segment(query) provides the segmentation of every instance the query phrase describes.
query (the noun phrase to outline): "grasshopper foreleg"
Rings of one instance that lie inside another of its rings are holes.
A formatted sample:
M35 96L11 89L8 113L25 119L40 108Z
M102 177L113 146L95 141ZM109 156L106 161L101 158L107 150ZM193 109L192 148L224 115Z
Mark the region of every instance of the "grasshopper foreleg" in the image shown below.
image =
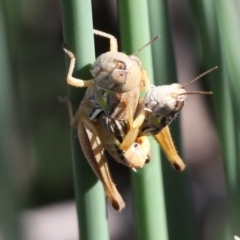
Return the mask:
M70 59L70 63L68 72L67 77L67 83L72 86L79 87L88 87L92 85L94 81L95 80L84 80L75 78L72 76L76 60L76 58L74 54L70 51L67 49L63 47L64 52L68 55Z

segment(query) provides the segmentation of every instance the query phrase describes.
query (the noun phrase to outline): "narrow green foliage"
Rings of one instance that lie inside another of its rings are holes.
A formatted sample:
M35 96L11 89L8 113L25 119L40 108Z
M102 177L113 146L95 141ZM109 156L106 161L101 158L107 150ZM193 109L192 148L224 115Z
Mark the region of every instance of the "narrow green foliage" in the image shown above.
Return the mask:
M0 113L1 111L0 120L0 194L0 226L1 238L7 240L18 240L22 239L20 226L19 215L20 208L22 207L22 202L23 198L19 188L20 172L15 169L21 169L21 156L21 152L18 141L22 141L18 127L16 108L14 103L16 99L14 95L15 91L13 83L16 69L15 70L11 64L11 45L8 40L9 38L7 28L11 16L9 7L2 2L0 4L0 27L1 31L0 38L0 53L1 57L0 68ZM15 23L17 22L13 20L12 29L15 29ZM13 19L17 21L17 18Z
M202 60L204 66L211 67L215 65L219 66L218 72L210 75L212 88L214 93L213 97L216 117L220 140L227 187L228 207L228 211L224 221L224 227L220 229L219 234L220 239L225 240L233 239L233 235L240 235L240 209L239 205L240 193L240 166L239 161L240 157L239 146L239 130L240 115L239 96L240 87L239 82L240 70L239 66L240 56L240 45L239 47L240 36L239 15L237 11L237 4L233 1L212 1L202 0L196 4L192 4L192 9L201 48Z
M138 171L138 173L132 173L133 195L136 224L138 240L157 240L167 240L168 236L166 222L165 207L163 187L160 161L159 148L153 140L151 143L151 148L153 157L152 162L146 165L143 169ZM117 3L119 3L120 26L123 51L130 54L134 52L146 43L151 39L150 34L148 10L147 0L122 0ZM151 50L151 46L149 46L136 55L142 60L143 68L146 70L151 81L153 81L153 72Z
M227 184L229 200L229 215L227 225L230 229L228 239L232 234L239 235L240 233L240 207L239 203L240 195L240 149L239 151L240 143L239 125L240 119L240 84L239 80L240 72L239 64L240 60L240 47L239 43L240 39L240 35L239 12L237 12L237 6L235 1L223 1L221 0L215 5L217 14L217 19L218 23L221 47L223 54L224 63L226 67L226 72L229 83L230 90L229 93L231 95L232 105L227 106L229 113L233 118L233 122L225 125L227 131L229 124L234 127L234 131L221 136L221 138L229 138L233 140L232 144L226 144L225 147L227 152L233 151L234 157L224 158L224 162ZM229 137L228 134L232 134Z
M159 85L168 84L176 80L176 73L172 42L170 31L168 9L168 5L166 0L154 0L148 2L149 10L150 27L150 31L151 37L158 35L162 36L157 43L152 45L152 50L154 69L154 80L155 84Z
M163 159L162 164L166 204L167 219L169 236L170 240L187 239L194 239L194 227L192 224L194 215L193 211L191 191L187 173L188 169L187 167L182 173L175 172L170 166L166 158L163 153ZM153 62L154 72L154 81L156 85L163 85L178 82L176 74L175 63L171 33L170 28L168 9L168 1L164 0L153 0L148 2L149 9L151 36L153 37L160 34L161 37L159 41L152 45ZM181 136L179 126L179 118L170 125L171 132L173 136L175 145L184 161L184 156L181 155L181 141L180 143Z
M73 166L74 174L75 193L76 199L80 236L80 239L87 240L98 240L100 239L105 240L109 239L108 232L105 199L104 192L101 184L96 177L84 156L81 150L78 139L75 137L77 132L73 132L72 137ZM74 76L84 79L90 79L90 64L94 62L95 59L94 48L91 1L89 0L62 0L63 25L64 31L64 40L67 46L75 55L77 59ZM73 101L75 110L79 105L80 101L83 96L84 92L83 90L75 89L69 86L69 96ZM67 61L67 68L68 70L69 59Z

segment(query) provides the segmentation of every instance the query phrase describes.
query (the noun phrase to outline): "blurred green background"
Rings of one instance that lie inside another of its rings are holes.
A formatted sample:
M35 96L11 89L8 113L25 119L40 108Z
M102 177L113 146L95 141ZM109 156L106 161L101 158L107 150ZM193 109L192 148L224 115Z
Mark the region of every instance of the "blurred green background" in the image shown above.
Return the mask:
M0 160L0 239L24 239L36 240L53 239L78 239L60 236L48 238L50 233L42 228L40 222L51 218L51 205L62 203L68 203L74 199L70 142L69 120L66 107L58 102L58 96L67 96L66 75L64 56L61 46L63 40L60 2L55 0L27 1L2 0L0 4L0 82L0 127L1 131ZM171 1L160 1L168 12L160 19L169 23L169 27L151 35L161 34L161 39L156 44L166 44L162 53L168 52L167 33L172 36L174 56L175 62L165 68L170 72L176 69L177 79L169 79L165 81L186 83L204 71L214 66L219 66L218 70L193 85L189 86L188 90L204 89L213 91L215 95L208 97L190 96L185 107L180 114L182 138L178 140L178 133L173 134L174 139L181 142L182 148L180 152L187 164L186 180L191 187L189 194L193 197L188 200L193 204L192 226L185 226L195 233L186 239L210 240L215 239L228 240L233 239L233 235L240 235L240 193L239 184L240 180L239 147L239 85L240 27L239 23L240 5L237 1L231 0L227 1L221 0ZM112 163L113 175L118 183L118 187L127 201L127 210L119 214L109 210L111 240L136 239L131 208L130 178L128 170L123 165ZM117 2L108 0L92 1L94 28L110 33L119 38ZM96 56L108 50L108 41L96 37ZM164 176L166 191L171 191L179 186L171 186L171 181L167 182L169 174L177 174L167 165ZM31 239L30 229L46 233ZM47 223L53 231L59 228L58 222ZM62 219L64 215L60 215L62 209L68 209L61 205L58 209L58 218ZM152 21L159 21L157 13L152 13ZM163 63L159 60L154 60L160 70ZM77 217L73 216L70 223L74 225ZM178 232L174 234L171 240L177 239ZM168 216L169 224L174 216ZM166 203L173 200L165 198ZM154 4L149 9L153 12ZM74 234L78 231L73 229Z

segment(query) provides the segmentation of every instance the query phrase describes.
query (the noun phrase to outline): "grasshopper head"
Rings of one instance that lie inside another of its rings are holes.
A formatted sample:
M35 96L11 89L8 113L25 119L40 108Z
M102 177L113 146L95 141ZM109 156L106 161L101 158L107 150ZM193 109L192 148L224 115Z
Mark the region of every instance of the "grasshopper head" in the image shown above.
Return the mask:
M107 89L116 92L121 93L125 93L133 90L140 86L141 80L142 75L141 62L136 56L129 56L123 53L117 52L108 52L99 56L96 60L91 69L91 73L96 80L97 83L100 88Z
M187 98L187 92L185 88L180 84L175 83L170 85L166 85L155 87L157 86L152 86L146 95L143 101L143 104L146 111L146 120L142 127L142 131L147 134L153 134L155 135L162 130L161 129L170 124L172 120L176 117L178 113L182 108Z
M154 124L156 124L157 120L162 120L168 118L167 124L169 124L171 121L183 107L188 95L192 94L196 94L207 95L212 94L212 92L192 91L186 91L185 87L200 79L202 77L218 68L216 66L203 73L191 81L184 85L178 84L179 83L174 83L170 85L166 85L155 87L157 86L152 86L146 95L143 101L145 109L149 112L151 117L155 116L154 117Z
M164 85L156 87L157 86L152 85L150 89L146 95L144 99L144 105L146 109L147 110L155 114L167 114L171 112L176 112L180 111L184 104L187 98L187 92L184 87L180 84L174 83L175 84L168 85Z
M142 132L146 134L152 134L156 135L175 118L184 105L188 95L192 94L196 94L207 95L212 94L212 92L192 91L186 91L185 87L199 79L203 76L216 69L218 67L214 67L200 75L188 83L183 85L176 83L170 85L166 85L155 87L157 86L152 86L146 95L143 101L143 106L147 112L146 115L146 119L142 127Z

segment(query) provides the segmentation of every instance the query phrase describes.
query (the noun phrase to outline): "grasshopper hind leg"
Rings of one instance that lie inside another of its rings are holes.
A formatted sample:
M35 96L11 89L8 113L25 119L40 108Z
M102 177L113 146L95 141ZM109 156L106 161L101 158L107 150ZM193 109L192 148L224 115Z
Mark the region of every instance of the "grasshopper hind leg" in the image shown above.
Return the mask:
M111 204L116 211L120 211L126 206L114 183L111 176L106 157L104 153L102 144L98 137L98 132L96 131L94 123L84 115L85 113L80 106L75 115L73 115L72 102L68 97L59 97L60 102L66 102L68 106L70 121L73 128L78 130L78 137L83 151L89 163L96 175L102 183L106 194Z
M180 172L184 170L185 169L185 165L181 158L179 156L173 142L168 126L164 127L161 132L154 136L155 139L161 147L169 161L174 169Z

